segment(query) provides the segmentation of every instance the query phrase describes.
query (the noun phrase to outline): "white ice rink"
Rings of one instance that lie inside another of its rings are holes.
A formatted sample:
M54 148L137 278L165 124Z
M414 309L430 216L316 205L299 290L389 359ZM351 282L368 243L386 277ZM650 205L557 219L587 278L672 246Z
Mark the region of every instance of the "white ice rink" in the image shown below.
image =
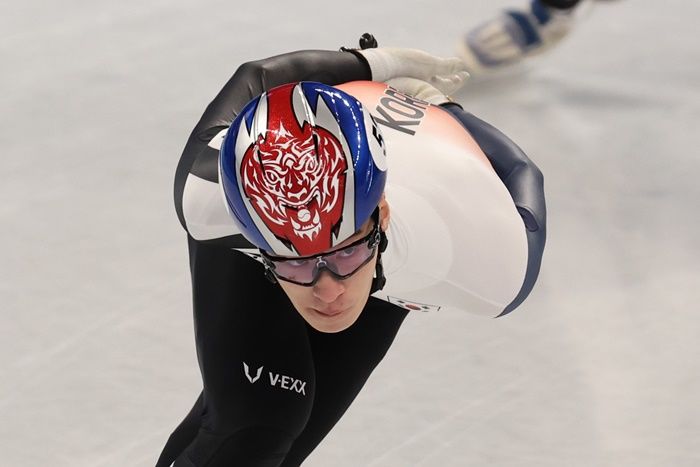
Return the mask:
M503 130L537 162L545 174L549 218L548 242L539 283L526 303L507 318L490 320L467 314L431 313L409 315L392 349L348 412L304 465L310 467L482 467L699 467L700 463L700 2L693 0L627 0L597 7L566 42L519 74L465 87L458 97L465 108ZM473 1L237 2L34 0L2 4L0 27L0 467L152 467L167 438L201 390L193 340L186 240L173 209L172 180L182 147L202 111L240 63L292 50L353 45L361 32L372 31L383 45L415 47L450 56L458 39L470 27L523 0Z

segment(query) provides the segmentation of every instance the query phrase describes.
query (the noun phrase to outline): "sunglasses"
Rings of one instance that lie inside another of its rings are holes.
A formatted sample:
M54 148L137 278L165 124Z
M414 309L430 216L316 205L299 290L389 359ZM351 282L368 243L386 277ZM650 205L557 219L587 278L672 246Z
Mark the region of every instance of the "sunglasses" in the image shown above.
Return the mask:
M318 281L321 271L325 269L334 277L339 280L346 279L355 273L363 266L370 262L373 258L380 240L380 236L378 219L377 218L371 232L362 238L341 249L329 253L307 257L283 258L271 256L261 250L265 267L278 279L304 286L312 286Z

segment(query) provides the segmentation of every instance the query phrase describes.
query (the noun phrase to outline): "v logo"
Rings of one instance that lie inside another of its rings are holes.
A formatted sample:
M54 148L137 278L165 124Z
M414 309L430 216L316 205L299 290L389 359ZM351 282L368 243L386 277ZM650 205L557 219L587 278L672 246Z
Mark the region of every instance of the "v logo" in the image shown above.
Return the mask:
M243 363L244 371L247 378L250 382L251 383L255 383L261 376L261 375L263 368L262 366L257 369L257 372L255 377L251 377L249 373L249 369L248 365L244 362Z

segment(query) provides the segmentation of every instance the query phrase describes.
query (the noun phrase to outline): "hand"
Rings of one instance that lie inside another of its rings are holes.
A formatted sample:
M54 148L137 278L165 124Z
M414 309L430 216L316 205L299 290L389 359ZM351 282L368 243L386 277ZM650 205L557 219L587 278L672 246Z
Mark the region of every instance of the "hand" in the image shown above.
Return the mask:
M414 78L428 82L436 86L444 86L450 89L456 81L461 84L468 75L466 66L459 57L445 58L434 56L422 50L401 48L373 48L359 51L369 63L373 81L383 82L392 78L401 77Z
M446 96L452 95L463 86L470 75L467 71L460 71L453 75L445 76L434 76L430 79L429 83Z

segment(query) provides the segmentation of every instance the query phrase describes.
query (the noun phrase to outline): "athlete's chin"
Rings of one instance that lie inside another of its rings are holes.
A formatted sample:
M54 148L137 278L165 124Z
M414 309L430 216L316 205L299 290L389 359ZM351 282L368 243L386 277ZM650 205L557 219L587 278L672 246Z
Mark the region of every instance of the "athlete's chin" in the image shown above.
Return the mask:
M313 308L309 308L302 315L309 325L319 332L328 333L337 333L345 330L355 323L362 311L362 307L358 310L352 307L338 312L328 313L324 313Z

